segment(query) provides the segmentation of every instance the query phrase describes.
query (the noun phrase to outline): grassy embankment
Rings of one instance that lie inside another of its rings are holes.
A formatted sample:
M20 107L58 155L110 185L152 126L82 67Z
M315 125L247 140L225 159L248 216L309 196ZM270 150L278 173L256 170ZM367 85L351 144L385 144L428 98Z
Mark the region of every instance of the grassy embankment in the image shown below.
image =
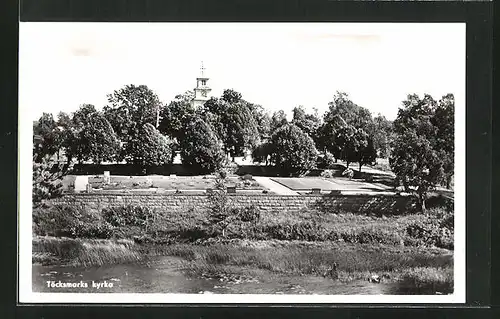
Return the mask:
M232 274L251 273L253 268L281 274L323 276L336 264L335 279L346 281L369 278L375 274L387 281L405 281L417 287L433 286L440 291L451 291L453 284L453 215L442 208L433 209L426 214L377 217L368 213L363 215L341 212L333 213L305 210L298 213L283 213L245 214L252 210L239 210L232 212L233 219L221 236L220 226L210 223L208 212L192 210L181 213L155 212L140 207L125 207L94 212L82 211L73 207L48 207L37 209L34 214L34 234L38 235L33 242L33 262L70 264L88 266L138 261L159 255L182 257L185 262L183 267L189 275L217 277Z

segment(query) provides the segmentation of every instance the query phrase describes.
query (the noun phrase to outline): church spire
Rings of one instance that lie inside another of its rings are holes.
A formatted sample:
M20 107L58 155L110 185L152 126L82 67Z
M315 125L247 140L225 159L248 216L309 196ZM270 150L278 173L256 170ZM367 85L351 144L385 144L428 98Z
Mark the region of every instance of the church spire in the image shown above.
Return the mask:
M209 79L206 75L205 73L206 67L205 69L203 61L201 61L200 76L196 78L196 86L194 90L195 95L193 101L192 99L192 104L194 107L198 107L203 105L210 97L210 94L211 90L207 83Z
M201 73L201 77L204 77L204 74L205 68L202 60L201 62L201 69L200 67Z

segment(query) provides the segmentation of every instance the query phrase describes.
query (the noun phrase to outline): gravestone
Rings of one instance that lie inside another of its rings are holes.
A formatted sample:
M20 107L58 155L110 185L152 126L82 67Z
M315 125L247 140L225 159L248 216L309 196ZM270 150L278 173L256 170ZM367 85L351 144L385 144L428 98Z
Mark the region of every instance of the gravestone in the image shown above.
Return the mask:
M236 186L228 186L227 189L227 193L236 193Z
M109 186L110 182L110 171L104 171L104 184L108 184Z
M86 191L87 193L91 193L92 191L92 186L89 182L86 186Z
M249 181L253 180L253 178L251 174L246 174L243 176L243 180L249 180Z
M75 192L79 192L86 191L87 187L88 183L89 185L89 180L88 176L77 176L75 177L74 186L74 190Z
M321 192L321 188L312 188L312 194L320 194Z

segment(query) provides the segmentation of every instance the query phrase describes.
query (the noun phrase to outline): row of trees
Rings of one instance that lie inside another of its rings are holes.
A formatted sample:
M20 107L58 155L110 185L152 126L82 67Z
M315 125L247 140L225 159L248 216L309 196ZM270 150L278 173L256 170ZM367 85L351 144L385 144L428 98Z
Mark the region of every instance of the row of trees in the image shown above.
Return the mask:
M241 94L233 90L225 90L221 97L210 98L202 107L196 109L190 104L194 94L189 91L176 97L169 103L163 106L156 94L146 86L128 85L108 95L108 103L100 112L92 105L85 104L72 114L60 112L55 120L51 114L44 114L34 125L35 141L34 146L35 162L40 162L43 158L64 153L69 163L73 160L100 163L106 161L124 161L142 166L170 164L178 150L184 163L203 172L212 172L221 168L226 160L245 154L245 150L251 150L253 161L278 167L290 173L315 167L319 156L327 162L340 159L347 163L358 162L360 166L374 162L377 156L389 158L391 167L398 179L407 190L416 190L422 195L437 184L449 185L453 176L454 106L453 95L444 96L439 102L428 96L409 95L400 109L396 120L392 122L380 115L373 117L369 111L353 102L346 93L336 92L327 111L320 117L316 109L309 113L301 106L294 108L291 122L282 110L270 114L261 106L244 100Z
M387 156L387 137L391 130L391 123L381 116L373 118L368 110L353 103L345 93L337 93L328 110L321 119L316 111L309 115L302 106L294 108L292 122L288 121L284 112L280 110L270 115L263 107L244 100L241 94L233 90L225 90L220 98L211 98L199 109L193 108L191 101L194 95L190 91L178 96L167 105L162 105L157 95L146 86L129 85L108 95L108 104L99 112L93 105L85 104L72 114L60 112L55 120L51 114L44 113L38 122L34 123L34 132L38 139L35 143L36 160L63 152L70 163L74 158L80 162L90 161L97 163L108 161L124 161L140 165L160 165L171 162L176 151L180 151L184 163L208 170L214 170L226 156L234 158L245 154L245 150L252 150L255 161L278 166L286 170L308 169L315 166L318 150L337 159L363 164L373 162L378 149L381 156ZM290 152L292 146L298 152Z

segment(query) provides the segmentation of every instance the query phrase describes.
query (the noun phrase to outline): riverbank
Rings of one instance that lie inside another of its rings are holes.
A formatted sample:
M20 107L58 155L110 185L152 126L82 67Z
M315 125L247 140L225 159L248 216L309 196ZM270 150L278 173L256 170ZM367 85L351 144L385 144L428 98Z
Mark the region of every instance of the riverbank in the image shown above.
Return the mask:
M387 283L402 283L413 288L448 293L453 291L453 254L448 250L436 248L432 249L424 249L412 247L396 247L392 246L322 242L286 241L271 240L267 241L231 240L222 243L188 244L156 245L137 244L131 241L117 240L100 240L41 237L33 239L34 264L38 264L79 267L85 267L115 264L124 264L147 263L159 256L171 256L178 262L173 266L190 278L203 278L218 281L243 280L251 280L257 277L263 272L295 278L306 276L321 277L345 283L360 281L367 281Z
M305 276L328 282L351 283L362 281L376 283L402 283L413 291L449 293L453 292L453 213L443 208L432 209L425 214L415 214L380 216L373 214L354 214L345 212L327 213L312 210L286 213L267 212L263 214L251 208L232 211L226 224L214 223L207 212L194 210L174 214L127 206L90 212L67 206L63 207L44 207L34 212L33 263L47 266L84 267L149 263L159 256L168 257L174 270L189 278L213 281L242 280L253 280L261 276L278 276L287 280L298 281Z

